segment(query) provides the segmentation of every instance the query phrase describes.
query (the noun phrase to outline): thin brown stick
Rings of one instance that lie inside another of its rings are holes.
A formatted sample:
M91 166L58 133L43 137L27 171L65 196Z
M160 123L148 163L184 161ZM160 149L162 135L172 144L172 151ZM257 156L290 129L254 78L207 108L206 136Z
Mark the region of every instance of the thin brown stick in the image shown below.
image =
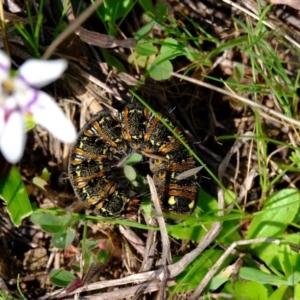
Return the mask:
M259 238L255 239L247 240L242 240L232 243L219 259L216 263L205 276L202 281L200 285L196 288L190 298L190 300L197 300L203 291L222 264L230 254L231 254L235 247L239 246L244 245L259 243L267 243L280 244L281 241L277 239L269 238Z
M171 254L169 237L166 228L165 220L163 216L157 193L153 180L150 175L147 175L147 180L149 187L153 204L155 209L157 222L158 222L160 230L162 243L162 256L161 263L162 265L164 277L163 281L160 287L159 296L161 299L165 299L166 295L165 284L168 278L167 267L166 269L167 265L171 263Z
M293 125L300 126L300 121L297 120L286 116L279 112L272 110L267 107L248 99L230 92L223 89L202 81L179 74L172 72L172 76L195 84L206 88L211 89L217 92L225 95L240 101L245 104L248 105L254 109L254 108L260 110L264 112L270 116L276 117L279 123L281 120Z

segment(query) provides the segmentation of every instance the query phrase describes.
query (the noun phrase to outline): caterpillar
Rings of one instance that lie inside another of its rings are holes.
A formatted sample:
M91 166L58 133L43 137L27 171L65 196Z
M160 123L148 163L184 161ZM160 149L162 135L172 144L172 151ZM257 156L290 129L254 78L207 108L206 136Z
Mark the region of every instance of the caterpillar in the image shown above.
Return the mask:
M116 115L105 109L89 120L80 131L77 138L70 151L68 171L71 184L77 196L88 208L92 209L95 213L104 217L130 217L137 209L140 201L136 197L137 192L134 187L121 176L119 164L124 158L134 152L140 153L148 163L157 192L160 204L164 213L172 215L190 215L195 208L200 187L197 175L180 176L197 167L198 163L184 146L160 120L162 118L186 143L188 140L176 121L160 113L154 114L140 104L129 104L123 110Z

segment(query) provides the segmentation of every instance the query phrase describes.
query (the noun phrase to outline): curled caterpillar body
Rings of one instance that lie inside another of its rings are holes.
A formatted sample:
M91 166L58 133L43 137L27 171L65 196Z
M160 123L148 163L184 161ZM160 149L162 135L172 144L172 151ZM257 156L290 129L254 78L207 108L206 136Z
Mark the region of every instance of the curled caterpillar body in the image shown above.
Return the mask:
M155 115L140 104L126 106L118 116L111 114L109 110L105 109L91 119L80 131L77 140L72 147L69 160L69 177L74 190L79 199L84 202L86 206L98 214L105 217L130 217L138 211L139 201L136 197L137 191L120 176L120 162L127 156L133 152L137 152L143 155L144 159L148 161L163 212L168 214L183 215L188 215L192 213L196 205L200 187L198 176L194 174L185 178L178 179L180 175L198 166L195 159L183 145L160 120L161 117L186 143L188 141L178 123L160 114Z

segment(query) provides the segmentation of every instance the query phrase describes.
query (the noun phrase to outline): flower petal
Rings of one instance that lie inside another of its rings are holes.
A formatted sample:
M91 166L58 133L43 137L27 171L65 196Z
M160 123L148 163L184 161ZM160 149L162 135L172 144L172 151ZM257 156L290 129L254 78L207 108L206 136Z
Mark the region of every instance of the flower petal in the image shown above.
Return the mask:
M23 81L19 78L14 78L14 85L15 89L13 94L8 98L6 102L8 102L9 99L12 104L14 102L10 99L14 99L15 104L19 107L25 112L29 111L29 108L37 102L37 98L40 92L39 90L28 87L28 85L25 85Z
M18 77L25 81L29 86L37 88L42 87L54 81L60 77L67 67L67 61L63 59L52 60L50 61L40 60L34 59L30 59L25 62L19 69L18 73Z
M0 82L2 82L9 76L10 66L11 68L11 63L10 59L6 54L6 53L0 50Z
M15 111L10 114L5 126L1 132L0 141L0 149L3 155L7 161L13 164L19 161L23 155L26 139L26 135L24 131L24 121L23 116L20 111Z
M4 129L5 124L4 117L4 110L1 106L0 109L0 136L1 138L1 134Z
M42 126L51 133L58 139L63 142L68 143L73 143L75 140L77 135L74 126L70 120L66 117L62 110L57 104L49 95L42 91L39 90L37 100L30 108L30 112L33 114L33 118L36 123Z

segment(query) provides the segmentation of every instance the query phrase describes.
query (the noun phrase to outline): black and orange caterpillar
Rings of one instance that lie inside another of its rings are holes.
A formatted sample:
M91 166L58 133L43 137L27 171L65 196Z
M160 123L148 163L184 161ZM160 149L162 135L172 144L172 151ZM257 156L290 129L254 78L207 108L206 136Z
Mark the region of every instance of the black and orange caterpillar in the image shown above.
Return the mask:
M149 163L149 168L153 175L153 180L156 187L162 210L165 214L187 215L191 214L195 208L200 187L197 175L189 175L179 179L180 175L198 167L198 163L184 146L166 127L160 120L161 117L186 143L187 139L176 121L159 113L155 115L140 104L129 104L118 115L114 115L107 109L103 110L89 121L80 131L77 140L72 147L69 160L69 177L74 190L79 199L83 201L87 207L103 217L125 217L130 215L137 203L137 198L133 196L135 192L133 187L120 174L119 163L127 156L134 152L140 153Z

